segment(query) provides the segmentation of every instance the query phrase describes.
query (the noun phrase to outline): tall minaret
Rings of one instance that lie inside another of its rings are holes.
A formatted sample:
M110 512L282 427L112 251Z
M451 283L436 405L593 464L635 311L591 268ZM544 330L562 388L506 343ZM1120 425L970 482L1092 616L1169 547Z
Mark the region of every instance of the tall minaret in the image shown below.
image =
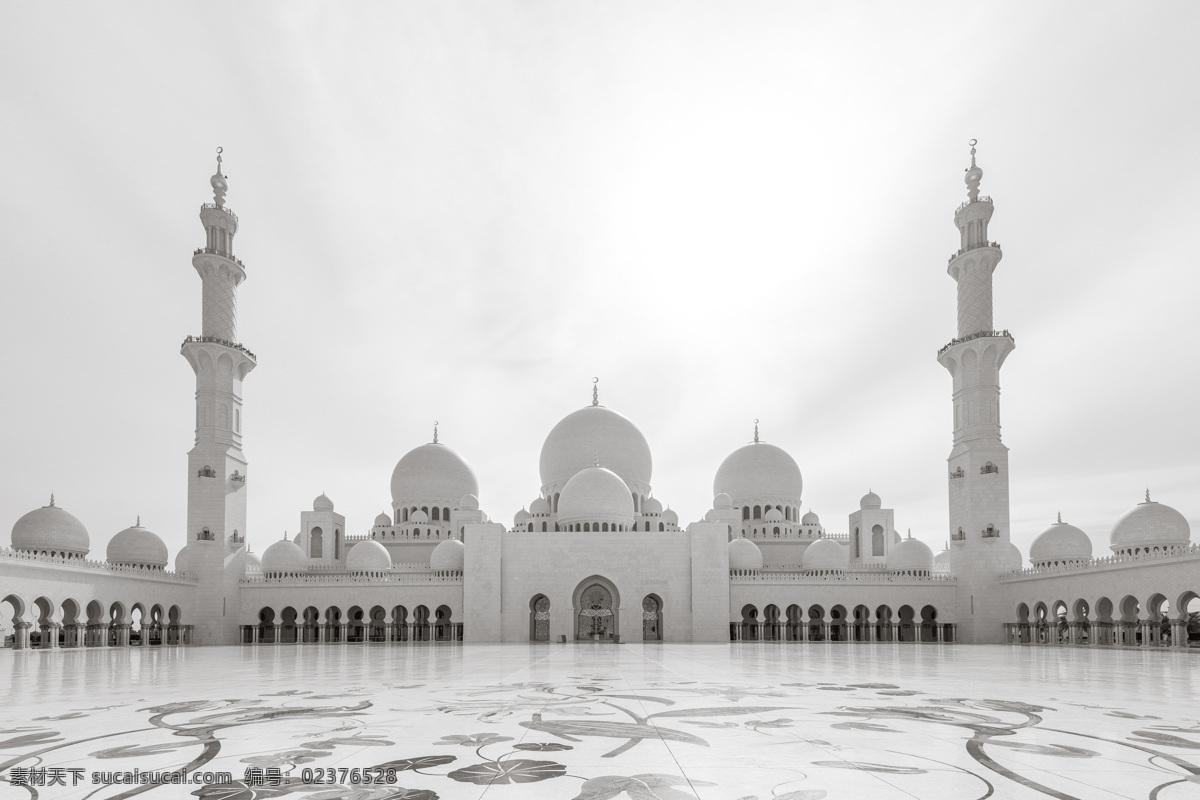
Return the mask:
M999 596L998 574L1011 567L1009 516L1008 448L1002 443L999 410L999 370L1015 344L1009 332L995 330L992 315L992 275L1003 254L997 244L988 240L988 225L994 210L991 198L978 194L983 172L975 162L975 140L971 140L971 165L965 176L969 199L956 210L954 221L961 234L960 249L949 259L948 272L957 282L957 336L938 353L938 360L950 373L953 380L953 448L949 457L949 524L951 543L951 567L958 580L957 622L960 642L979 643L1003 641L1003 623L1007 618Z
M236 341L236 288L246 277L244 266L233 254L233 243L239 220L224 204L228 184L221 170L221 147L217 150L217 171L210 179L215 202L202 204L199 215L206 232L206 246L195 251L191 262L203 281L201 335L187 337L180 350L197 375L195 444L188 456L188 544L198 551L196 563L201 586L197 596L195 627L197 644L234 643L228 640L236 634L236 584L225 587L224 566L226 558L244 545L246 530L246 488L247 462L242 451L242 381L257 364L253 354Z

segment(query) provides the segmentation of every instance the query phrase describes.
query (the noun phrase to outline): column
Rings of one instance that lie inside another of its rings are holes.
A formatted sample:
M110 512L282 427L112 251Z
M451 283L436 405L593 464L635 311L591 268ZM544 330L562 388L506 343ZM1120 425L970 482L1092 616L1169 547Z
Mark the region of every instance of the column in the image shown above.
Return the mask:
M13 649L18 650L29 649L29 630L33 624L29 622L22 621L15 623L14 640Z
M935 638L935 642L939 644L944 642L943 630L943 626L939 623L934 623Z
M61 629L61 625L56 623L41 627L42 639L40 647L47 649L55 649L59 648L59 633Z
M283 627L282 624L276 624L274 627L274 644L278 647L281 643Z
M348 643L348 633L349 625L344 623L339 626L340 632L340 644L345 647Z
M899 622L892 622L890 625L890 642L895 643L899 641Z
M1172 629L1172 647L1186 649L1188 646L1187 619L1176 619L1171 621Z

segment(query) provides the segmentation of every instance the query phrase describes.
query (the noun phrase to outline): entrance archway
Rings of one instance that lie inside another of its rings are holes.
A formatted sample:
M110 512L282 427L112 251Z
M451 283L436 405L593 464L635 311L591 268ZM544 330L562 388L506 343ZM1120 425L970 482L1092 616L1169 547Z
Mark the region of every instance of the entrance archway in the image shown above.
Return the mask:
M575 593L574 604L577 622L575 639L580 640L612 641L619 632L619 597L614 586L609 581L597 576L582 581Z
M530 641L550 641L550 600L543 594L539 594L530 599Z
M662 616L662 602L656 594L650 594L643 599L642 606L643 634L643 641L661 641L663 637Z

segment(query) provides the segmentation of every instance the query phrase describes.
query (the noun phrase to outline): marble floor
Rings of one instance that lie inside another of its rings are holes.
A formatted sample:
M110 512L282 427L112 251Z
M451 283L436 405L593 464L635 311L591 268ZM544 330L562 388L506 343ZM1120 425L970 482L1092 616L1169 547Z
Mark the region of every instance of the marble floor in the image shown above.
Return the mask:
M296 646L233 648L0 651L0 682L8 681L0 724L0 798L214 798L228 800L291 796L301 800L561 798L565 800L739 800L1053 798L1200 798L1200 653L1062 648L815 644L662 645L581 643L542 645ZM226 771L234 780L182 785L93 785L92 774ZM15 785L55 778L59 785ZM269 785L249 785L260 774Z

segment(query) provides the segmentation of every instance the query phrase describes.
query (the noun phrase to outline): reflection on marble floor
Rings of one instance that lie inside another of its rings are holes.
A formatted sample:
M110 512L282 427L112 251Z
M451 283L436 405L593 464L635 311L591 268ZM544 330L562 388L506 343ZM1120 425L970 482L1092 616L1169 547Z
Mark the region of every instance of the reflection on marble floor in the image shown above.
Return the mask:
M0 782L0 798L202 797L229 800L291 796L306 800L542 797L585 800L893 798L1179 798L1200 796L1200 654L1082 649L879 645L587 645L256 648L0 652L0 677L10 675L5 709L0 712L0 774L7 778L84 767L79 785L21 786ZM145 772L226 771L235 781L188 786L96 786L90 773L133 770ZM277 786L247 786L246 768L281 776ZM352 768L381 770L366 773L395 783L353 783Z

